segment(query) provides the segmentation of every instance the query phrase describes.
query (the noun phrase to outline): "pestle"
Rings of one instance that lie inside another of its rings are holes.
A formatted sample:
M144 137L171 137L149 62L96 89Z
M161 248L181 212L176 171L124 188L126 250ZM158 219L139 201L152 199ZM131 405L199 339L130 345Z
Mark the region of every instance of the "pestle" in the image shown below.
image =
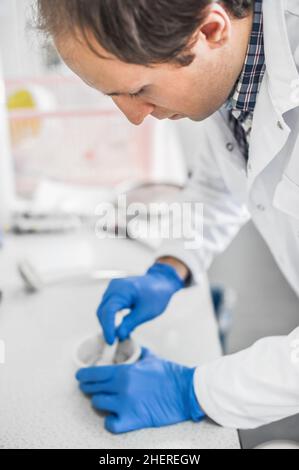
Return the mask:
M101 357L95 361L95 365L110 365L115 364L115 358L119 343L119 339L117 337L113 345L109 345L108 343L105 343L104 347L101 354ZM116 315L115 320L115 324L116 328L120 325L124 317L129 313L129 309L125 309L121 311L119 311Z

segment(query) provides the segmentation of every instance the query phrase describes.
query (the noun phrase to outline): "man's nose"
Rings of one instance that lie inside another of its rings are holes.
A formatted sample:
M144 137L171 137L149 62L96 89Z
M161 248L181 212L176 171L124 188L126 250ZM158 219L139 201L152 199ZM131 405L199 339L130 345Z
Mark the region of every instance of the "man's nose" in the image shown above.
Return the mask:
M155 106L145 102L137 98L133 98L125 96L118 96L113 98L113 100L116 105L125 115L130 122L135 125L141 125L145 118L153 112L155 108Z

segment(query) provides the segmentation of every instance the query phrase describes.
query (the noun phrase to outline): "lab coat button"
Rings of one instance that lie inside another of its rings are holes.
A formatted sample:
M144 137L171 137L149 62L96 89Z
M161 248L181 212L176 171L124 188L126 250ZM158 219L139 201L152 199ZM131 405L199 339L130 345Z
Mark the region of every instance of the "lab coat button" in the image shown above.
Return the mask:
M277 124L278 128L282 130L284 130L284 127L281 121L278 121Z
M230 142L228 142L226 146L227 150L230 152L232 152L234 149L234 144Z

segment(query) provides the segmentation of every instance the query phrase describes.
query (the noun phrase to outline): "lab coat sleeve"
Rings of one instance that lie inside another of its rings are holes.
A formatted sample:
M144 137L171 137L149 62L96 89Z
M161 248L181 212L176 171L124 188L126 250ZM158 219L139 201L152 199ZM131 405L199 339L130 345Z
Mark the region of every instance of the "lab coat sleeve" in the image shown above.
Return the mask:
M238 353L220 358L213 362L196 368L194 376L194 386L197 399L205 413L217 423L225 427L244 429L255 428L299 413L299 327L288 336L270 337L259 340L252 346Z
M187 248L186 239L178 239L172 238L164 240L155 254L155 259L164 256L172 256L184 262L188 267L191 273L190 286L201 283L202 274L208 269L215 255L225 250L241 228L249 219L249 214L245 205L230 192L222 176L215 153L215 149L212 142L213 136L208 127L200 123L199 130L198 146L200 150L193 173L181 195L178 202L192 202L193 214L196 209L194 203L201 203L203 207L203 215L202 219L203 235L196 248ZM226 144L224 140L220 147L226 152ZM202 216L198 214L197 221Z

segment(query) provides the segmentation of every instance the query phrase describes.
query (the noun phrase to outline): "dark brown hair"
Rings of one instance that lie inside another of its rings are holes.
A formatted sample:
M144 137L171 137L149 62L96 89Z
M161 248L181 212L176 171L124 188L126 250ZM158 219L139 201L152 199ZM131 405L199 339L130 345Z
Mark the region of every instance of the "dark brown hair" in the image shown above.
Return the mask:
M182 66L190 64L194 58L190 50L192 46L192 39L198 27L204 18L206 8L213 0L37 0L37 24L39 29L53 36L79 32L83 35L90 48L96 53L89 40L90 33L104 49L124 62L142 65L151 65L156 63L175 62ZM253 0L222 0L222 4L235 18L242 18L246 16L253 4Z

